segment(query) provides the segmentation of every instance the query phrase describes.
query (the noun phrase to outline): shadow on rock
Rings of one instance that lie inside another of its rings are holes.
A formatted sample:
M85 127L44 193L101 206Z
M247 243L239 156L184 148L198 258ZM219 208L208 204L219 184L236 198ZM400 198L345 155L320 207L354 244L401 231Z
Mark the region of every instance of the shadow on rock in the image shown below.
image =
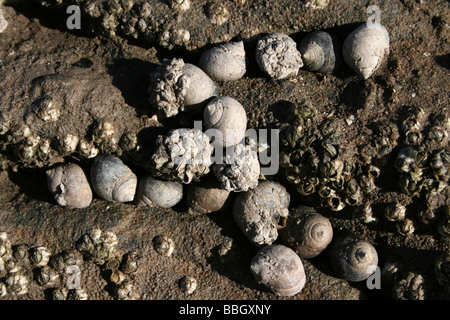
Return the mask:
M55 204L53 198L47 187L47 180L45 172L42 170L28 170L24 169L17 172L9 171L8 174L10 180L20 188L20 194L25 194L29 198L39 201L46 202L51 204Z
M149 76L156 66L155 64L135 58L130 59L118 58L111 64L107 66L108 73L113 77L112 82L121 92L124 99L127 104L135 108L138 114L138 115L149 114L149 108L147 92L150 83L150 78Z

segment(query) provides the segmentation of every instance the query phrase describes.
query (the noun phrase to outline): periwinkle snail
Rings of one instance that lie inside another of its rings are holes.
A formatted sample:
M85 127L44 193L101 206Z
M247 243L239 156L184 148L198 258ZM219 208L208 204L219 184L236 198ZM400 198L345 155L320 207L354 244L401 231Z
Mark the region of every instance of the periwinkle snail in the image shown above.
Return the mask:
M376 249L367 241L359 239L359 238L352 234L341 234L332 245L330 249L330 260L333 268L339 277L346 279L346 280L356 282L365 280L375 271L374 267L376 267L378 263L378 257Z
M310 207L303 206L301 205L291 210L286 221L286 227L280 230L280 236L286 244L290 247L302 258L313 258L320 254L330 243L333 237L333 229L329 220Z
M239 41L240 42L234 42L228 43L214 47L204 52L201 56L199 62L199 67L215 81L231 81L241 79L246 71L246 67L245 52L243 42Z
M233 98L225 96L222 96L214 99L208 103L204 110L203 116L205 123L205 127L208 129L216 129L221 133L222 137L213 141L220 146L227 147L238 144L244 137L247 125L247 118L245 110L241 104Z
M105 200L112 202L128 202L133 201L135 195L137 184L137 176L132 172L130 168L123 163L120 159L111 155L103 154L96 157L91 167L90 175L91 179L92 187L98 196Z
M67 164L61 165L46 171L48 188L54 196L54 198L58 205L76 208L85 208L89 206L92 200L92 191L83 169L79 166L73 163L69 163Z
M220 188L219 184L208 180L207 182L203 181L199 183L191 184L187 187L187 205L189 212L194 213L198 213L205 214L213 212L217 212L222 210L228 205L229 201L230 192L226 190Z
M306 281L306 277L301 259L292 249L282 245L269 245L262 248L256 255L251 262L251 271L257 282L264 285L278 295L285 296L293 296L302 290Z
M183 194L183 187L181 183L170 181L164 181L155 179L148 174L140 179L137 190L135 198L135 203L140 204L144 204L148 206L153 207L169 208L174 206L182 200Z
M255 54L257 63L261 69L271 77L278 80L288 78L297 75L299 70L303 65L300 52L296 48L296 43L287 35L280 33L272 33L265 36L258 41Z
M344 42L343 47L343 57L348 66L365 79L368 79L372 74L381 64L385 56L389 54L389 34L385 27L378 23L364 23L349 35Z
M278 229L284 227L285 220L289 213L288 209L290 201L290 197L285 188L277 183L269 181L263 181L255 188L246 192L240 193L236 198L233 207L233 214L235 221L250 241L256 245L272 244L278 237Z
M180 111L195 109L196 110L202 106L210 98L219 95L219 90L217 86L213 81L206 73L196 66L188 63L184 63L183 59L173 59L171 60L164 60L162 64L151 74L151 84L149 88L149 103L154 106L159 114L164 117L171 117L175 115Z
M341 68L343 64L342 51L342 43L337 37L329 33L321 31L317 31L309 34L301 41L299 48L305 68L311 71L316 71L326 73L331 73Z

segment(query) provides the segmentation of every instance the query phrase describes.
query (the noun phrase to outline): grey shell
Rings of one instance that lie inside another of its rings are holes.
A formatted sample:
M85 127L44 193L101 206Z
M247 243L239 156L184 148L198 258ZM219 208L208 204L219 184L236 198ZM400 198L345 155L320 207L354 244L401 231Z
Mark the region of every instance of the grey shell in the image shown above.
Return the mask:
M317 31L309 34L301 41L299 48L305 68L311 71L316 71L326 73L331 73L341 68L343 64L342 49L342 43L337 37L329 33L321 31Z
M218 130L217 134L221 134L223 137L217 137L213 142L219 146L228 147L240 143L244 138L247 125L247 118L245 110L241 104L233 98L225 96L215 98L208 103L205 108L203 114L206 129L216 129ZM205 133L210 135L215 133L214 130Z
M246 67L245 52L243 42L239 41L240 42L234 42L223 44L205 51L200 58L199 63L199 67L215 81L233 81L242 78L246 71Z
M135 198L135 202L138 204L143 204L152 207L156 206L163 208L168 208L172 207L180 202L183 196L183 185L177 182L168 181L164 181L155 179L149 175L146 175L140 179L137 190Z
M367 241L359 239L355 236L350 234L351 235L346 235L340 236L330 248L330 258L331 264L338 276L347 280L355 282L366 280L375 270L373 269L378 263L378 257L376 249Z
M282 236L289 247L291 247L301 258L313 258L320 254L330 243L333 237L333 229L329 220L310 207L303 206L299 206L292 210L291 210L286 222L286 227L281 230Z
M227 149L227 152L232 147L233 155L232 157L225 155L223 163L214 163L212 169L218 181L220 182L223 189L234 192L243 192L254 188L258 185L260 173L260 165L257 153L248 145L238 144Z
M364 23L349 35L344 42L343 47L343 57L348 66L365 79L369 78L372 74L381 64L385 56L389 54L389 34L385 27L380 24L372 24Z
M277 294L283 296L292 296L300 292L303 288L306 282L306 277L301 259L292 249L282 245L268 245L261 249L256 255L251 262L251 271L257 282L264 285Z
M137 184L137 178L130 168L123 163L120 159L114 156L104 154L96 157L91 167L91 174L90 172L92 186L94 190L102 199L113 202L117 201L120 202L128 202L133 201L135 195Z
M288 214L288 210L290 199L289 195L284 187L277 183L268 181L262 181L256 188L240 194L236 197L233 208L233 215L236 222L242 231L253 244L258 245L272 244L278 237L278 230L284 226L284 222Z
M48 189L49 189L58 205L76 208L85 208L89 206L92 200L92 193L91 188L84 172L80 166L72 163L61 165L46 171Z
M280 33L273 33L265 36L258 41L255 54L257 63L261 69L271 77L275 79L284 79L297 75L299 70L303 65L301 54L296 47L296 43L287 35Z

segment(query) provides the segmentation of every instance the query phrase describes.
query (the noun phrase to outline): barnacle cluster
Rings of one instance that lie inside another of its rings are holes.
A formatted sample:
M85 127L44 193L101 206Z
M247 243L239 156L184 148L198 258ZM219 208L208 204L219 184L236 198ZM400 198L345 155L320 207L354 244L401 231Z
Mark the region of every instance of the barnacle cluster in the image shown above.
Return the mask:
M425 224L429 224L441 219L441 230L445 223L445 206L449 205L447 197L450 174L450 150L448 146L448 129L450 125L450 118L444 114L432 114L427 116L423 108L417 107L409 107L406 112L406 115L400 125L402 131L404 143L398 152L395 160L394 165L399 174L399 188L401 192L411 197L418 197L423 198L426 206L418 212L418 220ZM428 117L430 121L425 121Z
M23 252L15 249L14 250L6 232L0 232L0 297L10 294L16 296L23 295L28 292L28 285L29 279L24 273L21 256Z
M209 137L199 130L183 128L171 130L166 136L159 136L156 142L156 150L151 159L149 164L150 172L156 177L166 180L171 180L183 183L189 183L192 181L198 181L201 176L206 174L210 171L210 167L212 163L211 157L213 150Z
M375 180L380 174L379 168L358 158L358 151L355 145L341 143L340 131L340 124L328 119L320 123L318 119L315 107L306 102L295 107L292 112L291 121L278 123L280 130L280 145L281 149L280 164L284 169L287 181L295 185L298 192L304 196L318 195L321 200L323 206L327 207L334 211L341 211L346 205L355 206L363 204L366 196L376 190Z

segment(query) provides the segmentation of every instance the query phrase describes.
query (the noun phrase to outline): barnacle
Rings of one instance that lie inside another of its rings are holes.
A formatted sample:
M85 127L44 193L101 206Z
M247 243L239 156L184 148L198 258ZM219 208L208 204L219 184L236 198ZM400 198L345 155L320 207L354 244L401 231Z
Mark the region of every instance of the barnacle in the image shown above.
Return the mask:
M193 181L198 181L200 177L208 173L212 162L211 156L213 151L213 147L210 143L208 136L199 130L182 128L170 131L167 136L158 136L156 150L151 159L149 164L150 170L154 176L166 180L176 181L187 184Z

